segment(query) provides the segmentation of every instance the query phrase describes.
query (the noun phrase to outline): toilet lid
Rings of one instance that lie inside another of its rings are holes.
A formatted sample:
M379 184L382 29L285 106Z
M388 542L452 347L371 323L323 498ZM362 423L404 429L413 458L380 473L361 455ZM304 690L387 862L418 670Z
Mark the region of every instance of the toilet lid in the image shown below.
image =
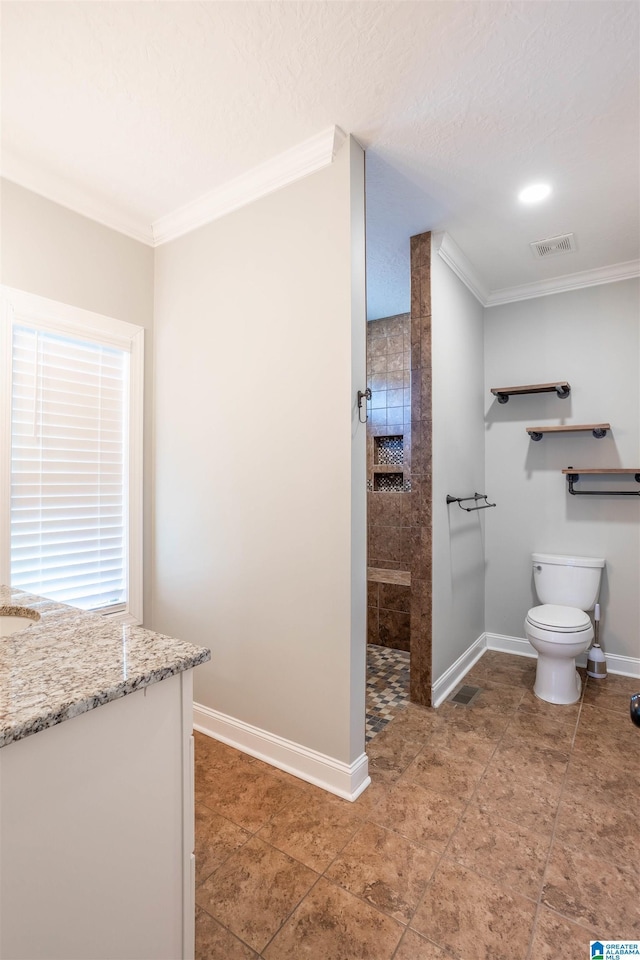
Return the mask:
M532 608L528 613L528 619L533 625L558 632L573 632L582 630L588 627L591 622L586 612L574 607L549 604L545 604Z

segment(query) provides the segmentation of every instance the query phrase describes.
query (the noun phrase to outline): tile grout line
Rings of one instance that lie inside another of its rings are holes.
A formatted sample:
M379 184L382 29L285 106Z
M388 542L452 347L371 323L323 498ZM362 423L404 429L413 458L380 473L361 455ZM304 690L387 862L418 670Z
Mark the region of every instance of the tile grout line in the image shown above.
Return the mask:
M403 928L398 942L388 960L393 960L401 946L404 939L417 910L423 898L427 888L440 862L439 858L430 877L426 882L424 891L418 898L417 905L411 913L411 918L405 923L390 915L362 897L355 894L348 890L340 884L325 875L339 858L347 845L363 827L369 824L375 827L400 837L406 842L412 844L435 854L438 852L433 849L410 839L389 828L384 827L380 824L370 819L370 814L375 810L375 806L372 810L368 811L367 815L353 835L338 852L331 862L326 868L323 874L328 883L332 883L356 898L370 908L375 910L383 916L395 921ZM392 787L401 779L402 775L397 780L393 782ZM440 947L435 941L428 941L431 942ZM432 738L430 734L428 741ZM422 745L425 746L427 741ZM423 936L419 933L418 936ZM409 766L412 761L407 766ZM417 931L412 932L417 933Z
M316 878L309 888L295 904L274 933L263 947L260 952L254 950L254 948L244 940L236 933L211 914L204 907L200 907L235 938L255 953L257 957L262 958L263 953L279 933L295 911L317 884L322 875L306 864L277 847L269 841L258 836L259 832L275 817L282 813L299 798L293 798L277 811L253 832L248 831L251 836L242 844L233 850L229 855L209 876L213 876L224 864L252 839L257 839L273 850L310 870L316 874ZM235 821L228 821L234 824ZM242 825L235 824L237 827ZM247 829L242 826L241 829Z
M259 953L254 948L226 926L221 921L209 914L205 907L200 907L202 909L233 936L250 949L262 960L264 953L281 931L293 914L317 885L320 879L324 877L326 872L337 858L344 848L353 838L358 831L365 823L357 818L358 825L332 860L322 873L309 866L301 860L282 850L270 841L258 836L261 830L277 816L281 814L290 806L294 804L298 798L293 798L277 811L253 832L248 831L251 836L239 847L235 848L223 862L209 875L211 876L239 850L248 843L250 839L256 838L276 852L283 855L310 870L316 874L316 878L310 887L294 905ZM246 828L225 817L224 819L246 830ZM329 882L334 883L329 878L325 878ZM219 811L213 811L218 813L218 815L223 816ZM301 789L301 796L305 795ZM272 778L277 780L280 778L274 777ZM268 774L262 774L266 776L271 776Z
M522 692L518 701L506 715L507 722L499 737L494 743L494 748L484 763L484 769L475 784L442 851L437 851L425 844L405 836L392 828L381 824L372 819L384 798L374 802L368 810L363 810L361 817L356 813L354 819L357 825L321 873L308 867L306 863L280 849L272 843L259 837L262 842L290 859L303 865L318 875L309 888L298 901L284 919L259 955L261 957L288 922L293 914L316 887L320 879L324 878L331 885L346 892L354 898L379 914L393 921L402 927L399 940L392 952L391 957L396 957L401 948L409 929L418 937L428 943L433 943L445 951L447 956L458 956L442 945L413 929L411 925L426 896L443 861L447 859L447 852L450 848L455 835L473 803L477 800L478 790L487 777L487 770L501 744L503 743L519 712L522 716L527 717L529 713L526 709L520 710L526 693ZM408 922L398 920L363 897L353 893L341 884L326 875L355 837L368 823L377 828L403 838L407 842L437 855L437 860L413 911ZM567 795L568 773L581 723L588 682L585 678L568 754L568 761L564 772L559 780L560 785L557 804L545 863L540 875L541 879L537 900L520 893L511 887L497 881L492 877L486 878L509 892L513 892L535 904L535 909L528 948L526 956L531 960L541 907L544 906L557 917L582 929L588 934L589 930L571 916L566 916L543 903L544 881L548 871L559 822L561 804ZM201 801L205 807L226 821L235 825L246 832L248 836L239 847L235 848L216 868L209 877L219 869L252 838L257 836L264 827L298 801L299 797L293 797L278 810L274 811L269 818L255 830L250 830L234 821L217 809L211 807L205 802ZM420 742L420 749L399 774L395 780L390 781L389 786L391 790L399 783L405 780L407 770L433 740L436 730L431 730L426 740ZM500 686L514 687L514 683L493 680L490 676L476 679L480 684L489 680ZM536 719L548 719L564 725L565 721L531 712L531 723ZM247 943L214 917L212 918L240 943ZM274 781L287 778L275 777L267 771L260 772ZM537 777L526 777L522 778L535 784ZM608 708L597 703L591 705L604 710ZM526 744L527 737L515 738ZM501 818L499 812L496 817L513 823L506 818ZM255 955L253 948L246 944L247 948ZM399 740L404 741L410 738L400 736ZM456 755L456 751L445 751ZM300 790L300 796L304 796L304 791ZM474 873L475 869L465 868ZM486 876L480 872L478 876ZM210 916L205 908L201 908ZM447 794L441 794L445 799ZM206 877L200 883L206 882ZM515 687L521 686L516 682Z
M295 803L297 798L292 798L281 808L273 813L271 817L258 827L257 831L251 831L227 817L219 809L213 809L206 804L202 804L222 818L246 831L250 836L238 847L233 850L212 872L209 877L214 875L233 855L255 837L281 854L286 856L317 874L316 878L311 886L296 903L258 955L260 958L280 932L296 910L317 885L320 879L324 878L329 883L348 893L360 902L384 916L399 923L403 926L402 921L398 921L363 898L353 893L325 875L357 833L370 821L367 814L365 818L354 817L357 826L321 873L312 868L307 864L276 846L269 841L258 836L260 831L277 816L284 812L288 807ZM235 933L210 914L205 907L200 907L233 936L252 950L254 949ZM263 771L263 776L271 776L275 781L279 779ZM199 887L208 877L199 882ZM304 791L300 791L302 797ZM379 827L378 823L373 825Z
M426 898L429 888L433 882L437 872L446 856L446 852L477 791L477 787L484 777L488 766L504 736L504 733L508 727L508 723L500 738L496 743L494 749L486 761L484 770L462 811L454 828L448 840L440 854L436 864L415 907L391 959L395 958L409 928L418 935L423 936L418 931L411 927L417 913ZM429 940L444 951L446 956L457 956L443 944L437 941ZM422 747L427 746L437 731L433 731ZM406 771L407 767L396 782L402 779ZM465 960L461 956L457 960ZM517 712L515 707L513 713Z
M579 726L587 683L586 677L582 686L577 717L569 751L569 759L562 779L549 847L541 877L540 890L537 903L526 960L533 960L532 953L540 914L543 903L544 885L554 845L561 805L564 793L577 733Z
M429 888L433 882L437 872L445 858L452 840L476 795L479 785L484 779L488 767L502 741L512 719L515 714L523 697L514 708L511 717L500 737L495 743L494 749L487 759L483 773L478 780L465 805L441 853L437 863L421 897L418 902L407 928L410 929L416 914L426 898ZM465 960L461 956L456 954L443 944L431 940L449 956L457 956L457 960Z
M390 960L396 957L409 930L422 939L435 945L444 951L446 956L454 957L455 955L443 944L425 937L411 926L417 912L423 902L429 888L443 860L447 859L446 854L455 833L476 796L479 785L485 778L487 769L490 763L508 731L511 724L515 718L525 693L507 716L507 722L501 736L494 743L494 748L486 760L484 770L477 782L464 807L447 843L441 852L435 850L427 845L411 839L390 828L386 828L370 819L370 814L374 811L369 811L364 820L360 821L359 825L354 832L336 854L318 878L297 904L270 940L268 946L277 935L295 910L311 892L321 878L343 890L370 908L375 910L382 915L399 923L403 928L399 941L391 956ZM326 875L333 865L340 857L345 848L364 827L367 823L371 823L374 827L393 833L408 842L438 855L438 859L422 893L419 897L416 906L411 913L410 919L405 923L385 912L364 898L346 888ZM431 741L436 731L432 731L427 739L423 741L420 749L416 755L407 765L400 775L391 785L391 789L404 778L406 771L409 767ZM485 878L488 879L509 892L513 892L531 902L535 901L509 886L499 882L490 876ZM473 873L478 871L466 868ZM502 684L506 686L514 686L511 684ZM482 873L478 873L479 876L485 877ZM448 751L443 749L445 753L454 751ZM446 794L442 795L446 800ZM532 929L535 927L535 921ZM452 862L457 863L454 859Z
M508 720L504 729L499 739L495 741L495 745L485 764L485 768L482 774L478 780L464 808L461 813L456 825L452 831L450 836L441 854L430 878L420 898L406 929L410 929L415 915L422 904L427 894L429 887L432 883L436 873L442 864L443 860L447 860L447 852L455 834L459 828L460 824L471 806L477 794L480 784L485 780L487 769L509 729L518 712L524 697L524 691L518 702L513 708L510 714L508 714ZM470 872L489 880L507 891L522 897L532 903L537 903L532 898L525 895L516 890L511 886L498 881L494 877L488 876L471 868L463 867ZM531 941L533 938L536 924L537 908L532 926ZM394 958L406 934L405 930L398 945L393 955ZM576 719L574 732L572 740L572 745L576 735L578 719ZM430 742L435 732L435 730L424 743L423 748ZM410 763L397 780L396 783L403 779ZM446 950L448 949L436 941L431 941L441 948ZM547 862L551 851L552 840L550 840L549 855L548 853ZM541 891L538 900L539 901L542 891L542 885L543 879L541 879ZM502 684L505 686L513 686L513 684ZM459 862L453 859L450 862L457 863ZM544 870L540 876L544 878ZM419 932L413 930L414 934ZM444 750L444 752L452 752ZM463 960L463 958L458 959Z
M371 909L375 910L382 915L404 926L402 922L381 910L364 898L354 893L326 875L333 865L340 857L346 847L354 838L368 823L373 823L367 817L363 818L353 817L357 824L356 828L319 875L314 883L297 904L263 950L264 952L295 911L316 886L320 879L324 879L329 883L353 897ZM263 960L262 952L259 957ZM401 938L405 935L403 930ZM378 823L373 825L379 827ZM277 851L279 848L274 847Z
M370 810L365 814L363 818L356 818L359 824L351 835L339 849L309 890L304 896L300 902L294 909L294 911L311 892L317 884L319 880L323 878L329 883L348 894L375 911L381 915L397 923L403 928L398 943L389 958L391 960L395 957L403 941L410 924L431 880L431 877L426 881L425 890L422 895L418 898L418 904L411 914L411 919L405 923L382 910L369 901L348 889L327 875L328 872L334 864L340 857L348 845L361 830L368 824L400 837L408 843L414 844L419 847L435 854L438 852L423 844L417 843L389 828L386 828L374 821L370 819L370 814L374 811ZM432 733L427 740L423 744L419 753L431 738ZM431 875L434 874L440 861L439 859ZM284 923L269 942L270 944L284 924ZM394 781L392 785L393 786L398 781ZM263 960L262 954L260 954L261 960ZM408 767L412 761L409 761ZM293 910L289 916L294 912Z
M438 852L427 846L413 841L390 829L384 827L369 818L372 811L368 811L366 815L362 818L355 818L359 824L351 835L339 849L309 890L305 894L287 917L268 943L263 949L263 953L303 901L312 891L322 877L329 883L353 897L365 905L369 908L374 910L381 915L397 923L403 928L398 943L388 960L393 960L397 952L400 947L412 920L418 907L422 901L424 894L440 862L439 858L430 878L426 881L425 888L422 895L418 899L418 903L416 907L411 913L411 919L405 923L392 916L373 904L369 901L348 889L327 875L328 872L336 861L340 858L346 847L363 828L368 824L380 829L393 833L407 842L415 845L436 854ZM425 746L428 741L425 741L421 750ZM260 953L261 960L263 960L263 955ZM428 740L432 739L430 734ZM278 850L277 846L274 849Z
M236 853L246 845L249 841L255 837L261 839L258 834L273 818L286 810L298 798L292 798L281 808L260 826L256 831L252 831L232 820L217 808L213 808L202 801L197 805L205 806L207 809L227 822L241 829L249 835L239 846L234 848L214 869L210 874L197 883L196 888L200 886L222 867Z
M280 925L262 948L259 954L260 960L264 959L264 953L269 947L280 933L298 908L314 889L322 877L319 873L311 886L295 904L289 913L285 917ZM274 847L273 849L279 850Z
M202 804L228 822L232 823L249 834L249 837L238 847L233 850L216 868L209 876L211 876L221 867L239 850L247 843L248 843L251 838L256 837L261 840L273 849L287 856L306 867L309 866L308 865L287 853L268 841L258 836L260 831L277 816L278 816L296 801L297 798L292 798L281 808L273 813L271 817L258 827L256 831L247 830L247 828L241 824L238 824L225 815L218 809L213 810L204 802ZM273 939L282 928L292 914L302 901L311 891L316 885L321 876L326 878L328 882L333 883L342 889L346 889L339 884L334 882L331 878L324 876L338 858L348 844L359 831L367 823L371 823L375 826L382 829L387 829L369 819L369 814L365 819L359 821L359 825L336 854L336 855L327 866L322 873L318 874L318 878L295 906L273 936L269 942ZM504 736L504 734L508 728L509 724L508 723L500 739L497 741L493 751L487 760L485 766L485 770L464 808L451 836L444 849L440 855L435 868L429 880L426 885L425 890L418 903L421 903L427 888L429 885L433 876L438 868L445 854L449 844L452 838L467 810L471 803L477 789L478 784L482 781L486 772L486 768L491 760ZM438 852L424 844L418 843L417 841L413 841L399 833L389 828L389 832L395 833L398 836L410 843L416 843L416 845L429 850L433 853L437 853ZM365 899L360 897L356 894L351 893L351 891L346 891L356 898L374 909L379 909ZM423 742L420 750L416 756L417 757L428 744L431 740L435 732L436 731L432 731L427 740ZM394 785L400 780L401 780L404 774L415 758L414 756L413 760L408 763L405 769L393 784ZM262 770L263 775L270 777L275 780L280 779ZM377 910L384 916L390 916L390 915L381 910ZM517 711L519 704L513 708L513 716ZM404 937L404 933L403 933L399 942L398 946L399 948L400 943ZM418 907L412 912L412 920L416 911ZM406 929L408 929L411 921L406 924ZM204 883L208 877L203 879L200 883ZM205 908L201 908L207 912ZM401 923L403 921L397 921ZM262 949L266 949L266 945L265 947Z
M249 836L241 845L233 849L225 859L205 878L196 885L196 893L199 886L216 873L240 850L253 838L258 839L279 853L284 855L317 873L305 864L276 847L268 841L258 836L259 832L275 817L282 813L304 795L304 791L300 789L300 798L293 797L277 810L254 831L249 830L244 826L226 816L218 809L214 809L201 801L202 805L223 819L245 831ZM260 952L254 950L254 948L212 914L204 907L199 907L232 936L249 949L258 957L262 958L262 952L267 948L302 901L315 886L320 878L319 874L311 886L296 904ZM280 782L280 778L261 770L261 775Z

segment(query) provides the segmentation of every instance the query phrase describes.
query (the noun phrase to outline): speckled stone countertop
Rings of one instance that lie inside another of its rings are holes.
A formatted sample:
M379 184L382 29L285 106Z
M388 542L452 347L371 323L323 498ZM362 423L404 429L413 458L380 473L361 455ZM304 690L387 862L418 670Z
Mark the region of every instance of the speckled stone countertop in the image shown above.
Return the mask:
M85 612L8 587L0 586L0 614L8 608L28 608L40 614L40 619L22 631L0 638L0 748L207 661L211 658L210 650L137 627L110 622L107 617Z

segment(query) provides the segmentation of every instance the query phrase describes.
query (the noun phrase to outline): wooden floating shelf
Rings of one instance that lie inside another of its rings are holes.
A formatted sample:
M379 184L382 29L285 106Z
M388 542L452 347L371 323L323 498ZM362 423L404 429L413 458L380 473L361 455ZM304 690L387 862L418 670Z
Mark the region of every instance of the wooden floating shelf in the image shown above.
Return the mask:
M595 475L623 475L627 474L629 475L640 474L640 467L632 468L580 468L570 467L562 470L562 474L577 474L584 475L588 474Z
M607 431L611 429L610 423L601 423L597 424L564 425L550 426L545 426L525 427L526 431L533 441L540 441L545 433L585 432L590 430L595 438L602 438L606 436Z
M563 399L569 396L571 388L567 381L559 381L551 383L522 385L516 386L490 388L491 392L497 399L499 403L507 403L511 395L546 393L555 392L559 398Z

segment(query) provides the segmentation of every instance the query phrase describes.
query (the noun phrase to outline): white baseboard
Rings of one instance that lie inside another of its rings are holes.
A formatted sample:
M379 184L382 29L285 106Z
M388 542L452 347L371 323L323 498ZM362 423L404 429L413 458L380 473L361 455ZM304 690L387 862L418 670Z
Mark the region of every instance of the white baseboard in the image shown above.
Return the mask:
M482 655L486 648L486 636L484 632L445 672L432 686L432 702L434 707L438 707L449 695L461 681L466 674Z
M351 765L343 762L209 708L196 702L194 706L194 729L315 785L346 800L353 801L362 793L371 782L368 773L368 758L364 752Z
M640 678L640 658L633 658L621 655L610 654L605 651L608 673L636 678ZM586 655L585 657L585 665L586 663Z
M536 652L526 638L515 637L490 633L486 633L486 649L506 653L532 658L536 658Z
M535 652L527 639L495 634L486 633L486 649L493 650L528 657L536 657ZM640 678L640 658L635 658L609 653L605 650L607 666L607 671L612 674ZM579 666L586 666L587 660L587 652L575 660Z

